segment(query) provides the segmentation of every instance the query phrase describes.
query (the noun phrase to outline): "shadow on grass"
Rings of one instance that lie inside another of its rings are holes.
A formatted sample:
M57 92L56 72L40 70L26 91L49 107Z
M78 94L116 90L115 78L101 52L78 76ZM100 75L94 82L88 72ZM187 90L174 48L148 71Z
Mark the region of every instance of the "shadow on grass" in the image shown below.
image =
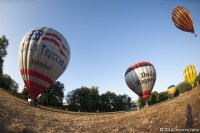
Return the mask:
M1 120L0 118L0 131L3 132L7 132L7 130L6 126Z
M184 128L187 129L193 128L193 121L192 108L190 104L187 104L186 109L187 107L186 113L185 126Z

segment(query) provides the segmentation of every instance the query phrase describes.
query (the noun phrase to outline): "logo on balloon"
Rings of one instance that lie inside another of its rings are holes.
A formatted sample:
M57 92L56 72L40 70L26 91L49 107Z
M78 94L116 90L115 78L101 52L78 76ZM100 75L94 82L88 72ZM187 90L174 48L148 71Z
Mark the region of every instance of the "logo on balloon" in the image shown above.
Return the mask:
M56 53L52 50L49 49L46 45L42 44L42 46L41 55L45 56L53 61L54 61L60 65L62 67L63 67L64 70L67 66L67 65L61 57Z
M147 73L144 72L140 73L142 79L143 78L143 80L141 79L136 81L137 85L146 84L149 82L151 82L155 80L156 76L156 74L151 71Z

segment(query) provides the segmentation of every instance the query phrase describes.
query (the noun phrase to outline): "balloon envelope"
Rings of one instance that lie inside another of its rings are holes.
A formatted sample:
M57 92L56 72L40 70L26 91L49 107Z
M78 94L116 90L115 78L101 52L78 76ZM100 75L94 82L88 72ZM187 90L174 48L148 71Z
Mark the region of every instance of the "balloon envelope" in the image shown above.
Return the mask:
M196 67L193 65L189 65L185 68L184 73L184 77L187 82L193 87L194 87L194 85L196 78Z
M195 32L194 29L192 18L192 17L188 11L182 6L177 6L177 7L173 9L172 14L172 19L176 27L183 31L194 33ZM195 35L196 37L196 34Z
M127 69L125 75L125 79L126 83L130 89L138 95L143 99L146 99L150 97L151 93L152 90L156 80L156 71L154 67L151 63L147 62L141 62L134 64Z
M170 85L172 86L169 86L167 91L168 95L174 95L176 91L176 89L175 85Z
M27 89L32 99L36 99L38 95L48 88L54 81L58 79L60 75L64 72L68 65L70 58L70 49L67 41L60 33L53 29L46 27L40 27L31 30L24 36L20 44L18 57L21 74Z

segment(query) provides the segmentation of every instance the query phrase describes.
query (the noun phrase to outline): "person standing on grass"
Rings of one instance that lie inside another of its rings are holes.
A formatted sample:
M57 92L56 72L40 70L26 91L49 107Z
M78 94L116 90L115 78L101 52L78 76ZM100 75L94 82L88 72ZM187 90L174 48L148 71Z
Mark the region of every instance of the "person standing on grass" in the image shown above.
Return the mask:
M31 105L31 100L32 99L28 98L28 105Z

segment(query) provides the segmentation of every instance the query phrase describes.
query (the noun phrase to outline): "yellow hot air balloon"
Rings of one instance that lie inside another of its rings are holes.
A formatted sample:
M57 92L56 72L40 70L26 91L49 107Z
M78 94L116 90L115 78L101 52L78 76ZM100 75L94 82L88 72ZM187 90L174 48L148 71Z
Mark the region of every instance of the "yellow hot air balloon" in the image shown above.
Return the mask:
M194 85L196 78L196 67L193 65L189 65L185 68L184 73L184 77L187 82L193 87L194 87Z
M169 86L167 91L168 95L172 96L173 98L176 91L176 89L175 85L170 85L172 86Z

